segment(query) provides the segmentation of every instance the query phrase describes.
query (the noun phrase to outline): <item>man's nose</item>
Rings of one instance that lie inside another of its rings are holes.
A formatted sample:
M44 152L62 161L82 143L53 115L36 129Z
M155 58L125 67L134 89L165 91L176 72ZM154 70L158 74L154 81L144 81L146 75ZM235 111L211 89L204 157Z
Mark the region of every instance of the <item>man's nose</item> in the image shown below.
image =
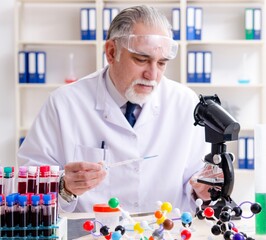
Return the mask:
M144 78L148 80L153 80L157 79L158 69L157 65L155 64L157 63L151 63L147 65L145 70L144 73Z

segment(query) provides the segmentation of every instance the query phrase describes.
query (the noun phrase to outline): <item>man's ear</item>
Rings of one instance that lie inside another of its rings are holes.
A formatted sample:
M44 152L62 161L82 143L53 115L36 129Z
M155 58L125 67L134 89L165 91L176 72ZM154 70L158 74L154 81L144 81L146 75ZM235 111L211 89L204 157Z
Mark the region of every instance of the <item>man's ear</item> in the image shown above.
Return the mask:
M105 44L105 48L106 58L109 64L110 64L114 63L117 50L117 48L114 40L107 40Z

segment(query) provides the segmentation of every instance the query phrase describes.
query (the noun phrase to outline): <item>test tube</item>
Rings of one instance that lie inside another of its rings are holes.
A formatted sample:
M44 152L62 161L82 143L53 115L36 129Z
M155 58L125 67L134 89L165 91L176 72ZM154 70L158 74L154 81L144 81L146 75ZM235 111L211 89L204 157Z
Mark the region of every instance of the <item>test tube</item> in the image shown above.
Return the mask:
M14 218L15 218L14 213L14 208L15 204L14 195L10 195L6 196L6 208L5 212L6 218L6 227L9 228L6 232L7 237L12 237L14 236L14 232L13 227L15 227Z
M27 167L23 166L21 166L19 167L18 178L18 193L23 194L25 194L27 191L27 171L28 173Z
M19 197L19 193L13 193L9 195L13 196L14 200L14 206L13 210L14 218L14 226L18 226L19 224L19 203L18 199ZM14 230L14 234L18 233L17 232L17 230Z
M51 172L50 183L50 192L53 194L55 194L53 201L55 203L51 204L56 207L55 208L53 212L54 213L53 220L53 224L55 224L57 223L58 215L58 202L59 184L59 178L60 180L59 173L59 166L51 166L50 168Z
M26 237L27 235L27 196L25 195L19 195L18 199L19 205L19 228L20 226L19 235L21 237Z
M59 166L50 166L50 192L57 192L58 194L59 188Z
M50 192L52 193L49 193L51 197L51 216L52 214L51 219L51 225L56 225L57 221L57 195L55 192ZM54 229L52 229L53 234L54 233Z
M50 172L50 166L42 166L40 167L39 184L39 193L42 194L48 194L46 193L50 192L49 182Z
M30 232L33 234L31 235L35 237L39 235L38 232L38 228L37 228L40 224L40 196L38 195L33 195L31 198L31 217L30 221L31 225L34 229Z
M51 196L50 194L47 194L43 195L43 203L42 207L43 211L43 226L48 228L43 231L43 234L45 237L53 235L52 234L52 229L50 228L52 224L52 211L51 200Z
M5 197L4 195L0 195L0 227L4 227L5 225ZM5 232L4 231L0 229L0 236L4 236L5 234Z
M0 194L3 194L3 168L4 167L0 166Z
M12 194L14 191L14 175L13 168L11 167L4 167L4 176L3 181L4 195L6 196Z
M31 193L28 193L26 194L27 198L27 208L26 213L27 211L27 217L26 219L27 223L27 227L31 222L31 204L32 206L31 197L35 194ZM32 231L30 230L26 231L29 233Z
M31 193L36 194L37 192L37 174L38 170L37 166L30 166L28 167L28 171L27 188L27 193Z

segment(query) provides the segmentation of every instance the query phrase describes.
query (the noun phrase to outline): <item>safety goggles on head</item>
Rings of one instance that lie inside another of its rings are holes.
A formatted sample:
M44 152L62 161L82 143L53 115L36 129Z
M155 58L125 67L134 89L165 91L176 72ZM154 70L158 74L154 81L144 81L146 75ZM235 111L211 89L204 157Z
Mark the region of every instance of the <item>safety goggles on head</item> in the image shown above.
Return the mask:
M165 59L172 59L176 57L178 49L178 45L174 40L169 37L164 36L160 35L130 35L128 36L123 36L118 38L122 39L122 44L129 52L138 54L143 55L154 56L154 54L158 54L159 51Z

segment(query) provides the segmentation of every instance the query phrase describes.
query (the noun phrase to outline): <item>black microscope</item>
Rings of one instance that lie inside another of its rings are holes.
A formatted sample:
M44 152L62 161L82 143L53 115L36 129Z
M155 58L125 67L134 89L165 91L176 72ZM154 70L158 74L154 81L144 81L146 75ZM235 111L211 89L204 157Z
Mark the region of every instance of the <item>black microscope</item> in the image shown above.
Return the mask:
M209 206L213 208L215 212L215 216L218 217L223 207L226 206L234 207L238 205L232 200L230 196L232 192L234 184L234 168L233 166L234 154L226 152L226 146L224 142L238 140L238 136L240 129L240 125L225 109L221 107L221 102L216 94L213 96L199 96L200 101L195 108L194 112L195 126L198 125L205 127L205 141L211 143L211 152L205 156L204 161L212 166L217 166L223 171L223 178L198 178L197 182L212 186L209 189L211 201L205 202L202 207L203 209Z

